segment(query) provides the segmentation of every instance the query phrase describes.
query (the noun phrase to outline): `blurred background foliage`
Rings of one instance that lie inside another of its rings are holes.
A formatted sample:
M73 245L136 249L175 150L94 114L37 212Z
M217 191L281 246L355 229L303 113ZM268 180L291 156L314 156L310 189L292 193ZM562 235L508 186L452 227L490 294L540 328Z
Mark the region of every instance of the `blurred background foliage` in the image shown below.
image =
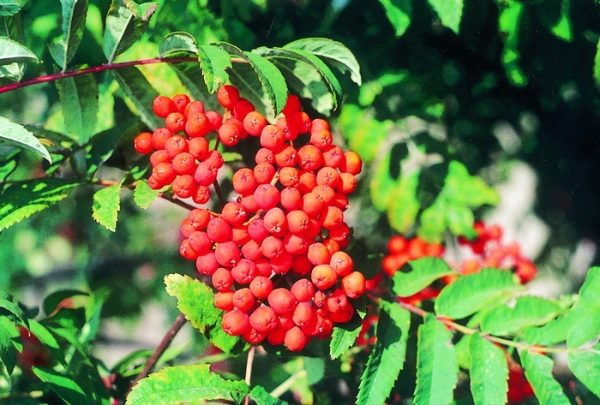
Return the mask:
M304 37L327 37L341 42L352 51L360 63L363 86L353 85L349 75L339 76L346 94L343 107L333 112L335 133L363 156L366 168L350 211L356 236L355 252L367 252L381 258L387 238L398 231L436 238L448 227L453 233L471 234L463 225L484 217L499 222L541 266L541 279L554 280L560 293L579 287L581 272L597 262L596 251L600 229L600 109L594 62L600 31L600 8L595 1L545 0L465 1L461 8L442 10L444 2L420 0L391 1L387 0L252 0L162 0L142 38L115 61L144 59L158 56L158 45L166 34L176 31L190 31L201 45L225 40L247 50L263 46L276 47ZM113 234L94 222L90 216L94 186L79 187L67 200L0 233L0 290L13 291L35 306L46 292L67 286L110 292L103 315L137 318L146 302L166 299L162 275L174 272L193 273L193 268L178 255L178 226L186 211L161 200L145 212L132 204L131 193L124 192L117 230ZM65 129L55 86L48 84L28 87L0 95L0 114L14 121L60 131ZM22 1L26 45L41 59L41 64L28 66L24 79L54 72L47 44L60 26L60 1ZM91 0L83 42L72 64L95 66L104 63L102 40L104 18L110 6L109 0ZM98 132L132 119L131 106L113 82L100 82ZM142 70L159 94L172 95L185 89L168 64L145 66ZM38 157L22 152L19 166L10 179L34 178L40 169ZM122 145L100 174L109 179L132 147ZM448 211L461 220L434 216ZM375 273L374 260L364 272ZM492 191L475 174L496 188ZM450 172L457 184L450 184Z

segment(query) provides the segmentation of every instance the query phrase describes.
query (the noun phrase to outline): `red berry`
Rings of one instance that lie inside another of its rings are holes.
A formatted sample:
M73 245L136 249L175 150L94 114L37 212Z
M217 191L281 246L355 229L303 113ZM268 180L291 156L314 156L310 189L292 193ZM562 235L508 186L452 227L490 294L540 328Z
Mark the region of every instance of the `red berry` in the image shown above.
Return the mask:
M177 112L177 107L175 103L169 97L163 96L157 96L152 103L152 107L153 111L158 117L162 118L166 118L170 113Z
M237 309L233 309L225 314L222 319L222 327L225 332L230 335L235 336L239 336L243 334L250 328L249 317L247 314Z
M142 154L146 154L151 153L154 149L152 142L152 134L148 132L143 132L137 136L134 140L134 147L137 152Z

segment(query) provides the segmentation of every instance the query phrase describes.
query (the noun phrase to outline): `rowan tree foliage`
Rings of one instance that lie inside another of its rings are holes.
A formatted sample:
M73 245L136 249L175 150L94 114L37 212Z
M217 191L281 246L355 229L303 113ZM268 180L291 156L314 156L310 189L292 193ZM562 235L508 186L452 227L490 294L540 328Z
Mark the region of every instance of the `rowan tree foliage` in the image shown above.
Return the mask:
M600 4L591 0L480 1L460 0L210 1L61 0L57 1L0 0L0 255L4 271L0 273L0 404L171 404L175 403L314 404L599 404L600 271L594 254L600 230L597 133L600 75ZM142 325L145 335L160 335L152 347L133 329ZM168 318L165 324L145 320L149 313Z

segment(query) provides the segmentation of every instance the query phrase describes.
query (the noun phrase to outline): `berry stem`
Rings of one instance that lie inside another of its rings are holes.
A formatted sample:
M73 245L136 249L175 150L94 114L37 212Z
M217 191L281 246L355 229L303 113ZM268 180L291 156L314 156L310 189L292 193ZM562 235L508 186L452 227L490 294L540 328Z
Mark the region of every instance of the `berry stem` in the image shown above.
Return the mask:
M213 186L218 199L221 206L222 209L226 203L225 199L224 197L219 183L217 179L213 182Z
M251 378L254 358L256 349L256 345L251 345L251 346L248 352L245 375L245 380L246 384L250 387L251 383ZM245 405L248 405L250 400L250 396L246 395L244 402Z

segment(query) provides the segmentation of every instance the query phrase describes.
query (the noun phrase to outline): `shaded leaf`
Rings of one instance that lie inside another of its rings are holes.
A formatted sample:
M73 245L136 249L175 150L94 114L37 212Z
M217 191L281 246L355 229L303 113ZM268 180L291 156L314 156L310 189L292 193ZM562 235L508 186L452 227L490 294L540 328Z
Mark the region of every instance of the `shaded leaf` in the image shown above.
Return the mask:
M462 16L463 4L463 0L428 0L429 3L438 15L443 25L451 29L457 34L459 33L460 24Z
M453 283L445 287L437 298L435 304L435 312L439 315L443 315L453 319L461 319L476 312L485 307L492 301L504 296L507 300L512 294L525 289L522 285L518 284L513 274L508 271L489 268L481 270L479 273L467 275L458 279Z
M43 382L63 400L69 405L92 405L91 399L71 377L63 375L54 370L46 368L33 367L32 370L37 377Z
M147 209L154 201L158 196L160 194L160 190L152 190L146 181L139 181L136 185L133 195L134 201L140 208Z
M360 68L357 60L350 50L345 46L339 42L324 38L307 38L294 41L285 45L284 48L299 49L311 53L320 57L331 64L336 68L342 72L349 72L351 78L356 84L361 85L362 81L360 73Z
M282 111L287 101L288 91L287 85L285 79L279 69L269 61L261 56L250 52L244 52L244 54L250 63L257 75L263 87L274 110L276 115Z
M14 321L5 316L0 315L0 368L4 366L8 375L12 374L17 362L17 349L14 343L20 336L19 332Z
M357 321L352 323L334 327L331 338L330 347L330 355L332 359L336 359L346 352L355 342L360 333L362 326L362 321Z
M88 143L89 147L86 151L85 157L86 169L87 174L92 175L116 152L120 143L126 140L130 141L146 128L138 119L131 119L127 121L122 121L120 126L114 127L94 135ZM134 173L136 169L135 165L129 173Z
M506 403L508 386L507 382L508 376L508 369L505 354L501 349L489 341L484 339L478 332L469 338L470 376L471 391L475 405L503 405Z
M94 193L93 198L93 211L92 216L97 222L113 232L116 230L117 219L120 206L121 184L115 184L101 189Z
M52 293L45 297L43 301L42 306L44 313L48 316L53 312L58 309L60 304L66 299L71 298L77 296L89 296L89 293L84 291L72 289L68 289L64 290L59 290Z
M37 56L30 50L26 47L15 41L7 38L0 38L0 66L7 65L13 63L19 63L38 62Z
M364 109L354 104L345 104L337 120L338 124L342 131L344 137L348 140L349 146L352 150L359 151L361 158L364 162L369 163L376 157L378 151L393 125L391 120L380 121L373 117L374 112L370 110Z
M562 387L554 378L552 374L553 365L554 363L552 359L544 355L531 353L527 351L520 352L521 362L525 372L525 375L532 387L536 397L541 405L570 405L571 403L564 393Z
M411 172L403 172L399 180L395 185L390 196L390 201L394 202L387 208L388 218L393 229L402 234L408 233L414 226L419 210L421 206L417 197L417 188L419 184L419 179L420 171L416 170ZM424 217L425 213L422 214L421 222L424 227L427 222ZM444 225L443 220L440 224ZM432 238L426 240L432 240Z
M524 74L519 65L521 56L518 49L520 37L519 30L524 11L524 3L514 0L509 0L501 5L498 20L498 30L504 43L504 48L501 56L501 60L508 78L513 85L520 86L524 86L528 83L528 79Z
M20 148L16 148L11 150L6 153L0 150L0 154L5 155L0 157L0 182L4 182L15 170L17 166L20 159Z
M213 93L217 91L220 86L226 83L229 78L227 70L232 68L231 58L228 52L216 46L208 45L203 45L198 48L198 54L203 76L209 93Z
M4 141L32 151L46 159L51 163L52 161L48 151L35 136L21 125L13 122L4 117L0 117L0 141Z
M49 51L55 62L65 71L68 64L73 58L82 40L85 27L88 5L88 0L61 0L62 12L62 35L59 40L49 44Z
M111 70L111 72L119 83L120 87L133 102L140 114L142 121L152 129L155 129L164 125L164 121L157 117L152 110L152 101L158 96L158 92L152 87L140 70L134 67L127 67Z
M417 361L417 376L414 400L415 405L440 405L451 404L453 397L453 390L457 382L458 367L456 353L452 340L452 333L440 322L436 320L434 316L428 314L424 324L420 325L418 330Z
M180 62L169 64L183 84L191 98L195 100L202 100L207 110L211 109L216 110L219 108L218 103L214 97L210 97L205 81L202 70L199 63L191 63Z
M72 179L47 178L49 179L38 179L12 183L5 187L0 194L0 230L9 227L22 220L46 208L67 197L74 188L81 183L79 180Z
M240 404L243 398L248 392L248 386L242 381L225 380L217 374L210 371L210 365L196 365L168 367L143 379L133 388L126 401L126 405L169 405L183 403L191 405L203 404L208 400L220 400L229 401Z
M19 321L25 323L27 326L27 320L22 309L12 296L3 291L0 291L0 312L7 312L11 315L15 317Z
M197 54L198 52L198 46L194 37L194 36L186 32L174 32L169 34L163 39L159 45L159 53L161 58L164 58L172 54L181 52Z
M600 398L600 355L598 351L598 346L595 351L573 351L568 353L568 364L569 368L575 376L578 379L593 393Z
M384 8L387 17L395 30L395 34L398 38L403 35L411 22L412 14L412 5L411 0L379 0L379 2Z
M496 335L505 335L517 332L528 326L545 324L554 318L561 310L560 306L553 302L540 297L528 296L517 297L515 304L510 306L503 305L493 308L484 315L481 321L481 331Z
M94 76L90 74L86 74L55 81L58 90L63 111L64 120L68 136L80 145L86 142L92 137L97 122L98 102L98 87Z
M30 320L28 329L33 335L37 337L42 344L49 350L53 357L62 364L66 366L65 355L64 350L60 346L58 342L52 333L47 327L40 323L34 320Z
M261 386L256 386L250 391L250 396L254 402L258 405L287 405L288 403L278 398L272 396Z
M391 391L400 372L403 368L406 354L406 347L410 325L410 313L395 303L381 301L381 309L376 331L377 340L370 354L362 376L356 403L360 405L379 405L385 402Z
M21 8L20 2L17 0L0 0L0 16L10 16L15 14L19 12Z
M408 262L408 271L399 271L394 274L392 278L393 284L392 289L395 294L401 297L405 297L410 296L420 291L439 278L454 273L445 261L436 257L425 257Z

